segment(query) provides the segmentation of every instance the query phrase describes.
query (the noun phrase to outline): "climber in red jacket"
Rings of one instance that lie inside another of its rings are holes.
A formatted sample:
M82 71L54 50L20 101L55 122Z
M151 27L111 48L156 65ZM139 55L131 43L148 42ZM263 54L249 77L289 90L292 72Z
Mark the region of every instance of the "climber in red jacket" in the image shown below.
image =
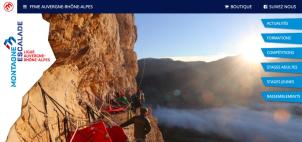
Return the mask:
M134 135L136 142L145 142L146 136L151 130L151 126L150 122L146 116L147 116L148 112L148 108L144 107L140 108L140 110L141 115L133 117L131 119L124 123L119 126L123 127L127 127L129 125L134 124Z

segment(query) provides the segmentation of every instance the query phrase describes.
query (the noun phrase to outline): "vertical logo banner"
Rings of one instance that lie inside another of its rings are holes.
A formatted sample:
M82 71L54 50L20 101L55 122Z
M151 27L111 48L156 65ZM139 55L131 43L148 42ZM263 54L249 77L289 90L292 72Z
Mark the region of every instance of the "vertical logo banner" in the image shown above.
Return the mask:
M1 7L0 12L1 17L0 36L0 63L1 67L0 74L0 116L2 116L0 120L1 131L0 132L0 140L1 142L5 141L11 127L20 115L21 113L22 98L26 93L38 80L42 76L43 72L51 66L55 62L55 58L48 41L49 23L43 19L41 14L17 14L17 0L5 0L0 2Z

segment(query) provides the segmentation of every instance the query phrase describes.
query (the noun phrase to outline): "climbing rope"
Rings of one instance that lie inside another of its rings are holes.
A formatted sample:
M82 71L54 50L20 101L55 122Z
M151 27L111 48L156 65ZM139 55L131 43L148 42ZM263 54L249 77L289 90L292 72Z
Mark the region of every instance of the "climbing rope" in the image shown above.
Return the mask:
M118 123L117 123L102 113L100 113L103 117L107 119L108 121L114 125L118 125Z
M73 134L71 139L70 142L72 142L77 132L79 127L78 126L78 121L76 125L76 129L74 133L75 134Z
M60 125L60 119L59 114L61 114L64 116L63 123L64 121L64 125L65 139L68 135L69 131L68 121L71 125L75 126L75 130L73 134L72 138L70 142L74 139L75 136L77 131L81 128L86 126L90 126L100 122L93 116L97 116L99 118L103 118L107 120L112 125L118 125L118 123L113 120L101 111L106 101L102 101L100 98L93 94L87 94L89 95L93 95L95 99L101 102L102 102L101 108L99 109L94 109L97 108L96 106L91 104L90 102L85 100L82 96L77 93L77 99L78 99L83 102L86 106L87 113L89 113L88 119L84 118L78 117L72 113L67 109L63 106L46 92L38 82L38 84L41 88L44 105L45 112L44 112L40 110L34 105L30 102L33 107L39 112L43 114L46 117L47 123L43 124L45 125L45 129L39 132L33 139L40 135L42 133L46 131L50 132L47 125L49 116L48 114L47 105L47 100L51 100L50 101L56 109L54 111L56 112L57 116L57 122L56 124L58 125L59 133L61 128L59 125ZM79 126L81 125L78 123L82 121L86 123L87 124ZM89 120L91 115L92 116L93 122ZM72 122L72 121L76 121L76 125ZM128 104L127 108L129 108L130 104ZM59 136L55 138L57 139L61 136ZM48 125L51 126L53 125Z
M146 59L143 59L143 67L140 80L138 87L139 85L139 88L142 88L142 82L144 77L145 67L146 63Z
M46 113L37 108L33 103L29 102L30 105L34 107L37 111L45 116L52 118L54 117L50 116Z
M84 118L77 116L72 113L67 109L64 107L53 98L49 95L48 96L48 92L47 94L46 91L41 87L40 83L38 83L42 91L42 94L46 95L45 96L45 101L47 101L47 98L53 103L56 108L60 111L63 116L67 113L71 115L72 115L73 118L85 120L87 118ZM63 112L62 110L63 108Z
M43 129L42 129L34 136L30 138L33 140L37 138L38 137L42 137L40 135L45 132L47 132L47 129L45 128ZM49 125L52 127L55 125L57 125L57 122Z
M103 101L96 96L97 95L87 93L88 95L92 95L98 100L101 102L102 102L101 108L96 111L92 108L95 107L94 105L93 105L89 102L85 100L79 95L79 98L83 100L81 101L84 101L85 104L89 106L89 107L93 109L93 112L99 116L97 117L101 117L98 115L100 114L105 118L111 123L114 125L118 125L118 123L117 123L108 117L104 114L103 115L102 108L104 104L104 101ZM131 105L129 104L128 104L127 108Z
M84 100L85 104L92 108L94 113L98 115L99 113L101 115L106 119L113 125L118 125L118 123L117 123L110 118L108 117L104 114L103 113L101 109L100 109L97 111L94 110L90 104L90 103ZM104 103L104 101L102 101L102 106ZM100 117L99 115L98 117Z

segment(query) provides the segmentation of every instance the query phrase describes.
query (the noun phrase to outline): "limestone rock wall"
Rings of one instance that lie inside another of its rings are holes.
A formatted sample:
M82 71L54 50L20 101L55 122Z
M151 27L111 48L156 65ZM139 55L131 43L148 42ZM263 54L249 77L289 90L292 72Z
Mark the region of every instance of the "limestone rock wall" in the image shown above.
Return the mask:
M11 129L7 142L54 142L65 141L63 120L67 110L68 115L73 125L84 125L87 120L87 115L85 107L79 102L79 98L86 100L95 107L99 108L105 99L105 95L113 91L127 91L134 94L137 85L135 79L138 70L136 54L133 49L137 37L136 28L134 21L134 16L131 14L55 14L57 15L43 14L44 19L50 22L50 28L49 41L57 60L53 66L46 71L42 77L28 92L23 98L22 114ZM159 142L163 141L161 134L156 124L156 120L150 115L153 127L152 131L148 138L150 142ZM122 119L116 119L115 115L109 116L118 123L126 120L126 114L120 114ZM130 140L133 140L131 132L133 128L131 126L128 130ZM48 97L43 96L49 96L58 103L62 106L58 106ZM74 128L76 126L69 126Z

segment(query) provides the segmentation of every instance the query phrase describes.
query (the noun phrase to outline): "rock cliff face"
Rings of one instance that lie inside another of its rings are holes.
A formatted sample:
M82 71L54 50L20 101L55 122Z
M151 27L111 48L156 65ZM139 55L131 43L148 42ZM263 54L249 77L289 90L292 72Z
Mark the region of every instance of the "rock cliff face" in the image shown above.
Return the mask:
M53 66L46 71L42 77L28 92L23 99L22 114L11 129L7 142L15 142L22 141L27 142L31 141L44 142L53 141L51 142L65 141L63 120L66 115L70 120L70 128L75 129L76 125L80 126L87 124L87 115L85 107L81 101L85 101L95 108L99 109L102 105L105 99L105 95L113 91L126 91L133 94L137 89L135 78L138 69L136 53L133 50L137 35L133 15L129 14L64 14L54 15L44 14L44 19L50 22L50 30L49 41L57 60ZM163 141L161 134L157 126L156 120L150 115L153 128L148 138L149 142L159 142ZM117 123L127 120L127 114L123 114L107 116ZM131 141L133 140L132 133L133 129L131 126L126 132ZM54 103L54 99L58 104Z

